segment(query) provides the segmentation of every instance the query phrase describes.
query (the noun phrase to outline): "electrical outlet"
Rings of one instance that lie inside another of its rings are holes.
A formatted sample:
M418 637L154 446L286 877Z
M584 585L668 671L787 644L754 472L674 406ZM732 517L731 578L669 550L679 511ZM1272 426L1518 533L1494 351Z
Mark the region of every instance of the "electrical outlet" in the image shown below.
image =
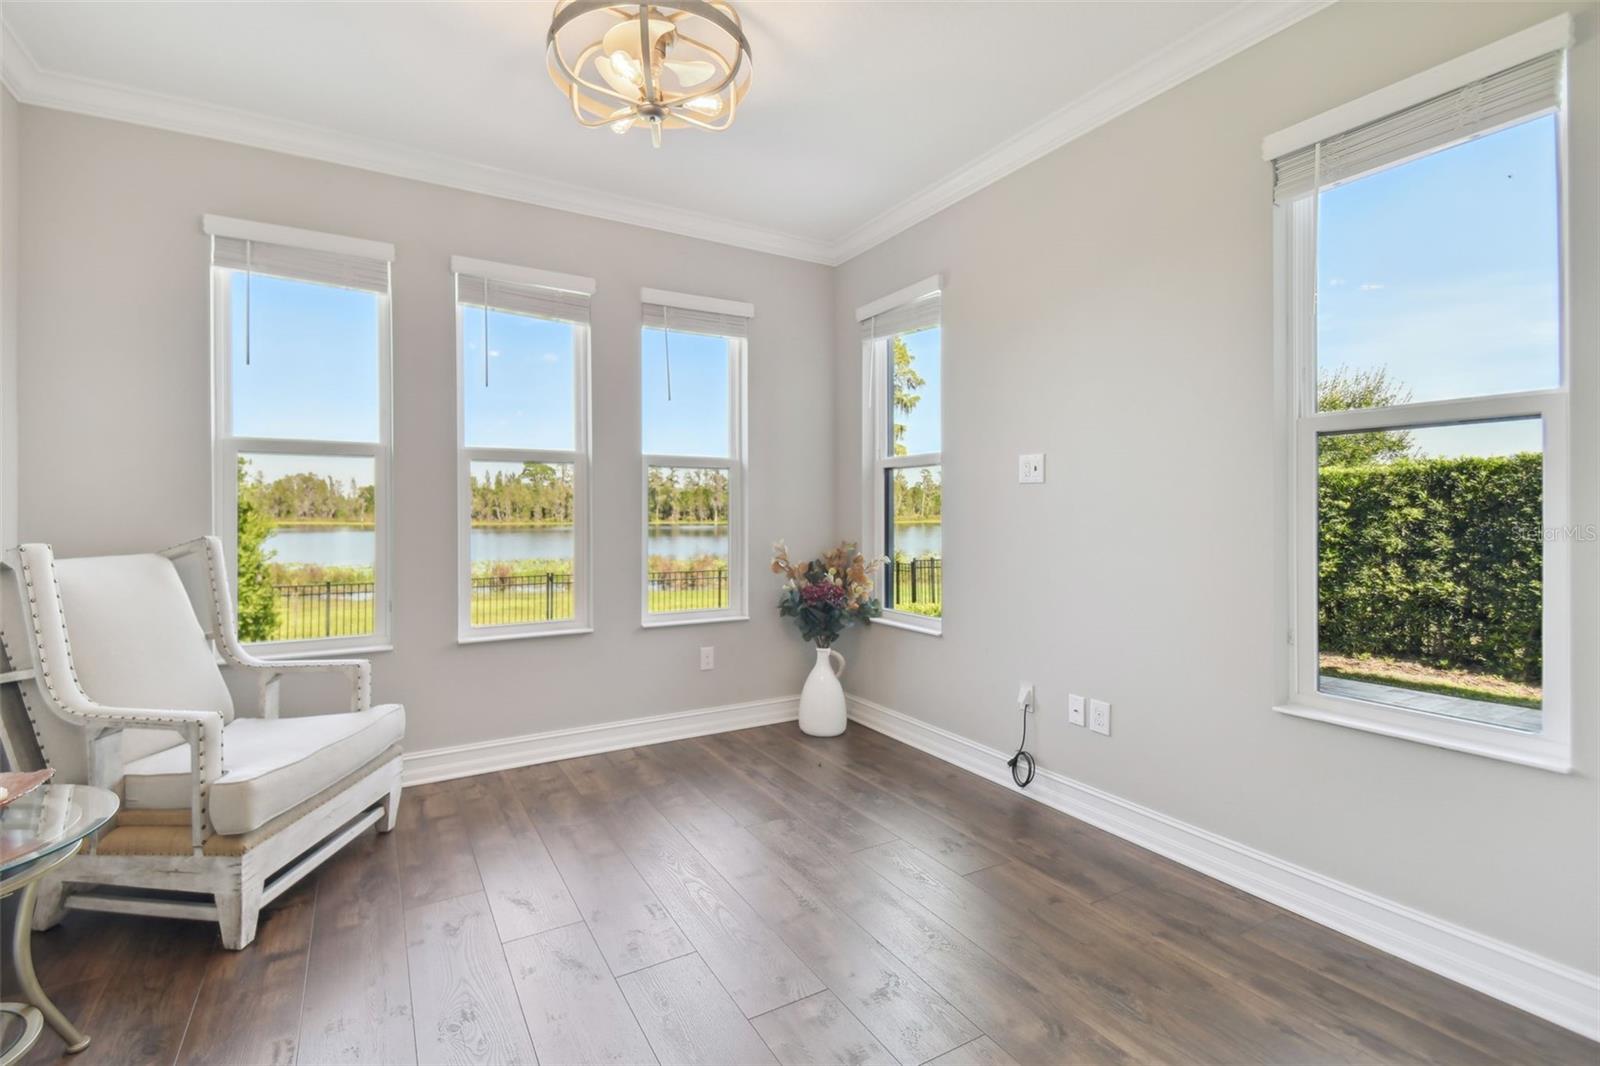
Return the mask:
M1023 681L1020 687L1018 699L1019 707L1026 713L1032 713L1036 710L1033 687L1030 683Z
M1045 455L1040 454L1025 454L1019 455L1019 483L1028 484L1044 483L1045 479L1044 467Z
M1098 699L1090 699L1089 704L1089 728L1094 732L1107 736L1111 735L1111 706L1109 702Z
M1075 694L1069 694L1068 701L1068 717L1070 725L1085 726L1085 697Z
M710 646L705 646L700 648L700 670L707 671L714 669L715 662L714 657L714 647Z

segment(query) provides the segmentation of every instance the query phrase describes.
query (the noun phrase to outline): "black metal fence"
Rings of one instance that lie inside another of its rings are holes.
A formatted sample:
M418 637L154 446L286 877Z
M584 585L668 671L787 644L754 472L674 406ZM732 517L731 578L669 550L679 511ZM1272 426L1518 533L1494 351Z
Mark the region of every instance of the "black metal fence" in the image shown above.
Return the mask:
M322 582L272 586L278 615L273 640L295 640L372 633L375 585L370 582ZM472 578L471 624L487 626L554 620L574 617L573 575L552 572L543 574L479 577ZM729 572L725 569L651 572L648 580L649 608L652 613L719 609L729 605ZM942 559L924 558L893 563L890 576L893 606L938 606L942 601Z
M321 582L273 586L277 620L273 640L294 640L369 634L373 631L373 605L375 589L373 582ZM552 573L472 578L471 624L485 626L554 620L573 617L573 579L570 573Z
M728 603L728 573L726 569L682 571L654 571L650 573L648 583L649 610L653 613L695 610L708 610L726 607Z
M313 639L322 637L359 635L372 632L374 584L370 582L322 582L309 584L273 585L277 622L273 640Z
M573 617L573 578L571 573L549 573L500 577L472 578L472 625L486 626L555 620Z
M895 608L911 605L938 605L942 603L942 558L929 557L894 562L891 567L892 601Z

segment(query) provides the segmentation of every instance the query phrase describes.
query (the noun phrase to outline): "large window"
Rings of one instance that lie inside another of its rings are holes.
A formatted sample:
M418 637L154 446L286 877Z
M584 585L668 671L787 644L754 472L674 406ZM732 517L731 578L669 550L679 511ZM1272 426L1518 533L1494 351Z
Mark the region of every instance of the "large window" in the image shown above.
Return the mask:
M942 624L943 563L942 558L942 339L940 279L935 277L859 309L865 369L867 422L863 434L867 455L864 472L869 494L864 506L871 526L863 542L872 554L886 559L879 581L887 620L930 632L939 632Z
M644 289L641 340L641 432L644 523L642 614L645 625L736 619L746 617L744 514L745 443L744 414L748 325L754 309L738 302Z
M590 626L589 501L589 299L595 288L592 279L458 257L451 261L456 277L459 420L459 638L469 640L586 631Z
M1325 131L1308 145L1276 156L1282 322L1292 434L1291 713L1561 770L1568 767L1570 577L1567 565L1567 396L1564 354L1560 105L1563 53L1557 48L1447 88L1433 83L1420 103L1344 131Z
M389 634L388 530L390 446L390 245L206 215L203 226L212 239L215 527L226 543L234 572L239 636L274 651L383 645Z

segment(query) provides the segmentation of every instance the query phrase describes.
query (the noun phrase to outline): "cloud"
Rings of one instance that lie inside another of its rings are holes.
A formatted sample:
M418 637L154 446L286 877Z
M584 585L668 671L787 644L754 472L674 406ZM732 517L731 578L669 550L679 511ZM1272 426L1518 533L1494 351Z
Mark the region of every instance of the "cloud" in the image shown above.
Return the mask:
M1363 283L1358 287L1362 291L1375 291L1382 290L1386 287L1381 283L1375 283L1370 282Z

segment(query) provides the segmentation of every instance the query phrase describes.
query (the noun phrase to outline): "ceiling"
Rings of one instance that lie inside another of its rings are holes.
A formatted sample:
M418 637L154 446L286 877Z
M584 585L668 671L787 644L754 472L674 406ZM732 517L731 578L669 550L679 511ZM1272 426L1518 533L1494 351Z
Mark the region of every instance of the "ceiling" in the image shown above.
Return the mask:
M839 262L1322 6L1318 3L1150 2L739 2L754 56L754 85L730 132L670 131L657 151L641 131L628 136L580 128L544 70L544 43L553 3L58 3L6 0L3 69L7 85L24 101L232 140L829 263Z

